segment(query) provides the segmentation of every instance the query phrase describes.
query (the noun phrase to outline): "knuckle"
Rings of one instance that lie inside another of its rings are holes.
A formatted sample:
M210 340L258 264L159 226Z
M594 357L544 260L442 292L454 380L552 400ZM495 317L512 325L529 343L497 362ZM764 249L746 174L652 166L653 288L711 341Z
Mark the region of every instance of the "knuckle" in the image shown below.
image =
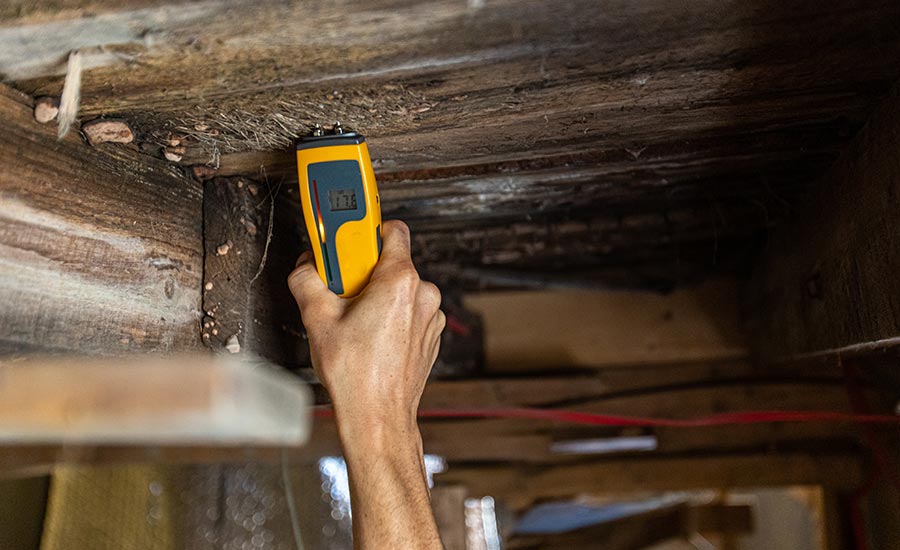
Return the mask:
M403 289L410 290L415 289L418 285L420 281L419 276L415 268L410 264L404 264L397 267L393 274L393 281L396 286Z
M421 299L429 309L435 310L439 308L442 299L440 290L436 285L430 282L423 281L420 286Z
M410 230L407 224L400 220L389 220L383 223L385 228L391 231L398 231L407 235L407 237L410 233Z

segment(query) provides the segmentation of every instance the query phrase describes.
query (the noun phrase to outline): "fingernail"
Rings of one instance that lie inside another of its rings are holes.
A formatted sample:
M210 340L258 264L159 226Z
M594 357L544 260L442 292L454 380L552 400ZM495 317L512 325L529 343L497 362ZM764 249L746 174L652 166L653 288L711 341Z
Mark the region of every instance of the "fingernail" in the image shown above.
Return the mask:
M310 251L303 251L305 252L301 253L296 262L295 267L299 265L308 261L311 255Z

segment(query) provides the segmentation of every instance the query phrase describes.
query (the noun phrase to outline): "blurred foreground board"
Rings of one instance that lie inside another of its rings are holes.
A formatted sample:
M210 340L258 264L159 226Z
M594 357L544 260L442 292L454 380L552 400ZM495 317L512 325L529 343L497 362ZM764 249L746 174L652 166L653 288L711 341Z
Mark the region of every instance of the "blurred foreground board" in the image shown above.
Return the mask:
M301 381L278 368L262 362L193 355L167 358L142 356L111 359L36 359L0 362L0 446L42 445L127 445L190 446L299 446L307 440L310 428L310 394Z

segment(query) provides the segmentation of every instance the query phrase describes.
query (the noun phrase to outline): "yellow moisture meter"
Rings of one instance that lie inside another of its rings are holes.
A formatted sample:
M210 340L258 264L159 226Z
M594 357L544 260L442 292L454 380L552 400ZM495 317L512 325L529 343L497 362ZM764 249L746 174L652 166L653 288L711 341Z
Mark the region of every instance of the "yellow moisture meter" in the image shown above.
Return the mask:
M381 252L381 209L373 169L364 137L356 132L343 131L338 122L333 134L325 135L318 125L312 136L299 139L296 144L297 167L302 208L319 275L331 291L343 297L356 296L367 285Z

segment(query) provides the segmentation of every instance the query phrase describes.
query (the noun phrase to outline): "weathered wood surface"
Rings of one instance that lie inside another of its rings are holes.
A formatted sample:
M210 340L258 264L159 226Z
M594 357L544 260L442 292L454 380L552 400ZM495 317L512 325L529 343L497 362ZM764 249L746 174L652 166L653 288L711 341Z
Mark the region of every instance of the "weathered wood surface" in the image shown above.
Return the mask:
M305 329L286 282L300 252L310 247L302 221L297 186L285 184L284 177L273 181L263 170L253 178L237 177L212 179L204 181L204 267L202 339L212 349L253 354L287 367L306 368L310 366ZM444 292L442 308L454 325L442 335L441 352L431 373L436 377L470 375L481 363L482 335L478 318L463 308L458 293Z
M308 348L297 307L287 287L287 278L300 251L309 246L299 223L288 225L282 221L299 216L299 212L291 210L292 204L280 199L285 190L280 182L269 182L264 178L252 180L244 178L217 178L205 182L204 211L204 235L205 257L202 336L204 343L214 349L223 349L231 341L231 352L241 351L265 357L281 365L308 365Z
M531 274L534 287L547 284L540 277L665 289L713 274L741 274L788 201L797 199L865 119L871 106L900 74L900 8L894 0L857 0L848 4L797 0L608 3L499 0L481 3L400 0L348 1L325 5L277 2L213 1L177 8L159 1L133 0L116 3L75 1L23 3L0 12L8 32L0 32L0 45L22 48L43 64L17 69L16 85L31 94L59 94L61 78L51 65L78 43L42 41L47 32L89 28L101 20L109 24L82 47L99 66L85 72L83 106L85 118L114 114L132 122L143 150L157 155L172 136L188 147L183 161L205 175L255 175L263 165L271 178L293 183L293 158L286 146L312 123L339 120L367 135L382 187L386 216L409 218L418 237L422 261L466 286L529 286L522 273ZM9 30L25 23L33 26L24 34ZM56 32L67 38L86 34Z
M195 347L199 342L198 324L202 273L201 195L200 186L163 161L139 156L135 151L115 146L88 148L76 134L58 142L54 130L34 122L29 100L5 87L0 89L0 113L5 124L0 135L0 348L4 353L70 351L111 354L132 351L170 351Z
M774 240L754 278L748 297L754 315L757 349L764 358L775 358L831 349L900 337L900 279L896 275L900 267L900 228L897 203L900 186L900 88L895 88L824 178L815 197L783 228ZM870 349L896 346L898 341Z

